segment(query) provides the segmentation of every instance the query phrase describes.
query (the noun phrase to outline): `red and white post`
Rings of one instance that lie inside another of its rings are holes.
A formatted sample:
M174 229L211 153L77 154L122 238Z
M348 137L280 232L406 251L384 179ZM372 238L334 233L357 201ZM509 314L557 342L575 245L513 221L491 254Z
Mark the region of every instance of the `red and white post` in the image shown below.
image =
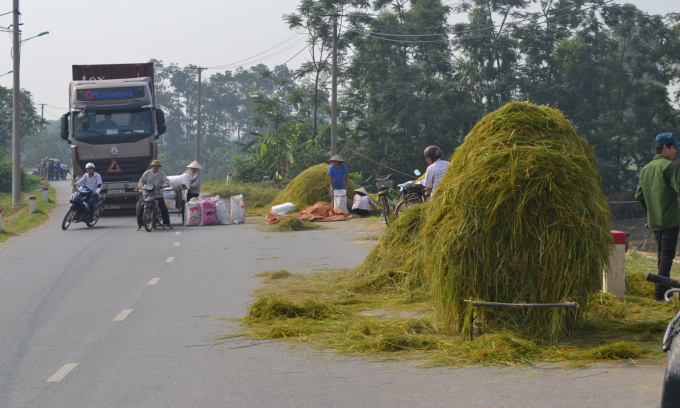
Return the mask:
M232 173L228 173L227 176L226 181L226 185L231 185L232 179Z
M48 203L48 189L47 187L43 187L42 192L43 190L43 201L44 203Z
M36 210L36 196L29 196L29 205L30 215L35 214Z
M614 246L610 255L609 263L609 267L603 271L603 292L610 293L620 296L625 296L625 259L626 233L619 231L611 231L613 240Z

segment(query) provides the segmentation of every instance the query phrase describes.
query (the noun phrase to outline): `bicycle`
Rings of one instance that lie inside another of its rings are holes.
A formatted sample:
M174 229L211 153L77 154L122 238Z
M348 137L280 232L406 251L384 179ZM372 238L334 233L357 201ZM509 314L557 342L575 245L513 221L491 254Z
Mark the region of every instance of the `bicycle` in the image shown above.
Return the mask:
M382 210L380 221L384 220L387 226L389 226L389 222L394 220L395 214L395 208L393 202L398 194L393 188L393 181L388 179L391 175L380 177L374 181L378 189L378 197L381 204Z
M154 193L155 189L160 191L161 187L155 187L151 185L147 185L144 189L144 194L141 200L141 206L140 210L144 212L142 218L144 227L147 232L151 232L152 229L157 229L157 225L160 225L165 230L165 226L162 224L161 211Z
M661 403L661 408L680 407L680 342L677 338L680 331L680 312L672 320L667 328L663 339L662 348L665 353L668 353L668 361L664 379ZM647 281L661 284L670 288L664 295L666 302L670 303L670 297L674 293L680 293L680 281L668 278L654 274L648 273L646 279Z
M406 183L398 185L400 188L402 196L402 200L397 204L395 211L395 218L398 218L399 214L404 212L408 208L414 205L421 204L425 202L425 188L422 184L409 182L410 183Z

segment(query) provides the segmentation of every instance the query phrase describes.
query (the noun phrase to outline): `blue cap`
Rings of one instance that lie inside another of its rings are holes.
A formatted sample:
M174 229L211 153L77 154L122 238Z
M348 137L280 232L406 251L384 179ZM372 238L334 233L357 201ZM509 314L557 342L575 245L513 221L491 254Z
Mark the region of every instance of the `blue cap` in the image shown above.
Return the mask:
M661 145L672 144L676 146L680 146L680 142L677 141L672 133L666 132L668 133L663 133L658 135L656 138L656 145Z

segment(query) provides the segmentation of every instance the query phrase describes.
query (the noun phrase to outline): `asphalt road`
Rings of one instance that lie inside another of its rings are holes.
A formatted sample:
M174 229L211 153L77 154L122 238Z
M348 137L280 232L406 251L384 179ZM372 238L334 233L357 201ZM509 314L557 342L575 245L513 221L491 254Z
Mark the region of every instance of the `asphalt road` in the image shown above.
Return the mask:
M659 366L596 365L576 370L559 366L519 369L475 367L452 369L422 369L415 363L375 363L363 358L342 357L303 345L237 340L211 346L218 337L235 329L227 318L241 317L251 301L249 292L259 286L253 273L284 268L292 272L308 272L316 269L354 267L370 250L346 239L358 235L351 222L335 224L332 230L284 234L258 232L254 224L185 228L148 233L134 231L135 221L133 216L103 217L93 229L77 223L64 232L60 229L70 190L66 182L54 182L60 201L47 225L0 244L0 407L441 407L658 407L664 368Z

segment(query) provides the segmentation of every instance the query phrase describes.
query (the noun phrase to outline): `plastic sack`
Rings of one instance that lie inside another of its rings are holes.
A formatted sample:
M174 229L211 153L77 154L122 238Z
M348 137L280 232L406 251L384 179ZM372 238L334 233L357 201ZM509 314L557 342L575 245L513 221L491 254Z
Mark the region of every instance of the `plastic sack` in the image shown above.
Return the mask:
M172 199L164 199L164 201L168 210L176 210L176 202L174 198Z
M271 208L271 212L272 212L279 215L285 215L294 211L295 207L296 206L292 203L286 203L274 206Z
M215 208L216 218L217 224L222 225L231 225L231 218L229 212L226 205L223 201L220 200L215 203Z
M176 196L176 194L174 190L163 190L163 198L167 200L174 200Z
M231 197L231 216L233 224L245 223L246 218L243 198L242 194L237 196Z
M333 194L334 196L334 208L346 211L347 207L347 196L346 191L347 190L344 189L340 190L334 190Z
M168 176L168 179L172 188L178 188L182 185L189 187L190 181L189 182L190 179L189 174L181 174L183 175L175 176Z
M186 218L185 216L186 221L185 226L199 226L201 219L201 210L200 203L193 200L186 204L185 210L186 212Z
M215 203L209 199L205 199L200 202L201 215L200 226L215 225L217 224L215 213Z

